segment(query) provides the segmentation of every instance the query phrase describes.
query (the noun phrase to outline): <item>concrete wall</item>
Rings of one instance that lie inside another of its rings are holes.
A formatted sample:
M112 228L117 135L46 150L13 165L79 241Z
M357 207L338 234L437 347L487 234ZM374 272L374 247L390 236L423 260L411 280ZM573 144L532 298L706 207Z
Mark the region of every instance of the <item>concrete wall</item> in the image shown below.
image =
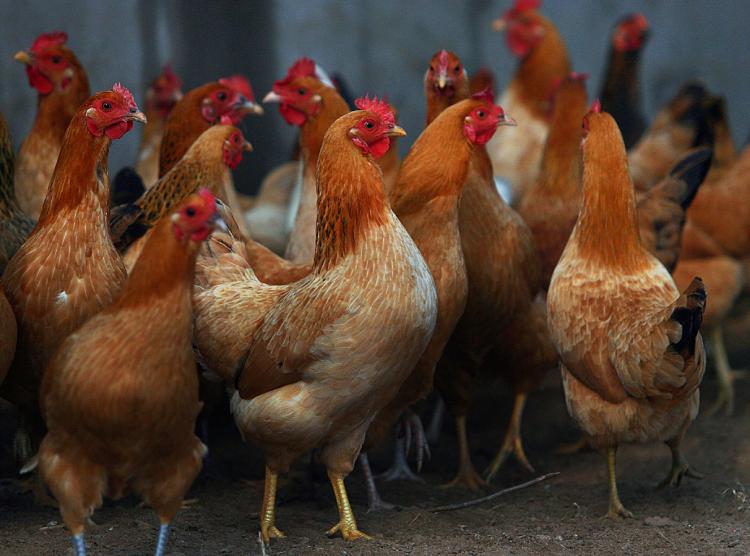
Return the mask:
M17 143L31 127L36 97L28 87L22 67L11 59L14 52L29 45L40 32L67 30L71 46L87 68L93 90L100 90L119 80L134 91L137 100L142 100L146 86L164 61L170 60L189 88L234 71L248 74L259 98L299 55L309 55L330 71L341 72L356 93L386 94L399 108L401 121L413 140L423 127L424 105L421 82L428 58L441 47L457 51L471 72L484 65L495 71L501 88L511 78L515 63L506 50L502 37L490 32L490 24L511 2L494 0L161 0L79 0L63 2L0 0L0 109L9 121ZM568 45L576 70L590 72L590 94L598 90L612 22L627 12L642 11L652 24L652 36L644 56L643 89L646 112L652 116L686 78L701 78L714 90L727 95L735 138L743 143L750 125L750 113L745 107L750 89L750 3L726 0L546 0L543 11L558 25ZM287 158L295 133L282 120L273 106L263 118L250 118L243 128L257 149L239 166L237 184L251 192L268 169ZM133 162L139 138L135 132L112 147L110 167L114 170Z

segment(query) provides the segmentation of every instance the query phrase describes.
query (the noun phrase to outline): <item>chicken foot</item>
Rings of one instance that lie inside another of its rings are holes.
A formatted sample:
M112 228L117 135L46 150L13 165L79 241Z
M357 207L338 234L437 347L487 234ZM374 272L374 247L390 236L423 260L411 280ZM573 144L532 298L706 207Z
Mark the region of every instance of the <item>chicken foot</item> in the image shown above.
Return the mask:
M431 455L420 417L410 410L406 410L401 418L399 427L402 435L397 436L394 449L394 459L390 468L379 477L386 481L399 480L408 480L418 482L424 482L424 480L412 471L407 460L412 445L414 445L417 463L417 471L421 471L425 454L429 460Z
M491 483L499 470L510 455L512 453L520 464L528 471L533 473L534 469L529 462L524 450L521 433L521 425L524 408L527 399L527 395L523 393L518 393L515 397L514 405L510 422L504 439L500 449L491 463L485 472L484 476L487 482Z
M371 537L358 530L355 517L349 501L344 481L344 475L330 471L329 470L328 474L335 496L339 513L339 522L326 533L330 538L338 533L346 540L350 541L358 539L364 539L371 540Z
M693 470L681 453L680 448L680 437L667 441L666 444L670 449L672 456L672 466L669 474L658 486L658 488L663 488L667 486L671 486L676 487L680 485L683 477L689 477L699 479L704 478L704 475Z
M275 526L275 509L278 474L270 469L270 467L266 466L263 498L260 516L260 526L262 539L265 543L269 543L271 538L282 538L286 535Z
M85 542L83 533L79 533L71 536L72 539L74 551L75 556L86 556Z
M633 514L624 507L619 497L616 481L616 456L617 446L607 448L607 458L610 494L609 501L609 507L608 512L605 517L612 519L627 518L632 518Z
M718 381L719 390L717 400L708 412L709 415L714 415L723 409L726 416L730 416L734 410L734 403L735 399L734 390L734 381L747 376L747 371L743 370L733 370L730 365L723 338L723 331L721 325L716 325L711 332L712 345L715 353L714 358Z
M168 522L161 522L157 540L157 545L155 551L155 556L164 556L168 540L170 523Z
M476 471L472 463L470 455L466 430L466 416L459 416L455 418L455 422L459 445L459 467L456 475L453 480L448 483L440 486L443 488L450 488L462 486L476 492L481 487L485 487L489 486Z
M376 511L399 509L396 505L386 502L381 498L375 482L374 476L371 468L367 454L367 453L362 452L359 457L359 462L365 479L368 499L368 513Z

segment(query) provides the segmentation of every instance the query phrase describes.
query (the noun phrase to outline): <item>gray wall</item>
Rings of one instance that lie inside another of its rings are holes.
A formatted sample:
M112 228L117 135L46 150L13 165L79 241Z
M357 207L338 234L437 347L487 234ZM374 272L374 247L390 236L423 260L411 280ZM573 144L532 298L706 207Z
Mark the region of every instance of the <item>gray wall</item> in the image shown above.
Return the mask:
M423 127L424 109L421 80L430 55L442 47L457 51L471 72L484 65L495 71L501 88L511 79L515 61L509 56L502 37L491 32L489 23L509 5L511 0L206 0L79 0L63 2L0 0L0 76L0 109L8 119L17 142L29 131L35 110L35 94L28 88L22 67L11 59L16 50L28 48L39 32L67 30L71 45L88 70L93 90L102 90L118 80L133 90L137 100L143 100L146 85L165 61L170 60L189 88L234 71L248 74L259 98L299 55L309 55L330 71L341 72L356 93L386 94L399 108L401 121L413 140ZM743 142L750 125L750 114L746 108L750 86L750 3L733 0L546 0L543 10L558 26L566 40L576 70L590 72L589 90L593 95L598 90L612 22L629 11L642 11L652 24L652 36L644 56L643 89L646 112L651 116L687 78L702 78L710 88L727 95L735 138ZM250 118L243 127L256 148L240 166L237 183L244 190L253 191L264 173L288 157L294 134L272 106L263 118ZM110 169L133 163L139 139L138 133L133 133L112 147Z

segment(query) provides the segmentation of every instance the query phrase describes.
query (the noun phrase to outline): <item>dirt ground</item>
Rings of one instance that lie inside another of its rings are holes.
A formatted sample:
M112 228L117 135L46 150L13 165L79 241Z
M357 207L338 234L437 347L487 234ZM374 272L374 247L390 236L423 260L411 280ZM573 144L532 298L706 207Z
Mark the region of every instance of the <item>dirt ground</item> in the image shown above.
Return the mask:
M685 444L686 456L707 477L701 481L687 479L679 489L655 490L655 485L665 476L671 462L667 447L656 445L622 447L618 454L620 496L636 518L618 522L602 519L607 507L606 469L602 455L591 451L572 456L556 455L555 448L559 442L576 440L577 432L566 412L559 379L554 375L529 400L524 427L527 452L537 474L528 475L512 460L500 474L493 488L507 487L545 473L558 472L560 476L481 505L451 512L433 513L426 509L475 497L473 492L459 490L446 492L436 487L452 477L456 444L450 421L423 474L425 484L402 482L380 483L383 498L402 505L401 511L367 514L364 484L358 470L346 480L360 528L375 539L353 543L326 538L325 531L338 520L330 485L322 480L306 491L289 488L277 512L277 525L288 535L266 549L266 554L646 554L750 554L750 382L737 382L737 408L732 418L700 416L689 431ZM220 414L212 421L212 460L207 474L195 485L190 495L199 501L177 515L167 553L173 555L260 554L257 513L262 493L262 462L258 453L240 442L231 422ZM17 493L9 452L13 414L1 414L0 419L0 444L3 448L0 473L0 555L72 554L66 530L60 526L58 510L35 506L30 495ZM106 505L95 514L96 525L86 534L90 554L152 554L159 521L149 509L139 508L134 497ZM475 463L481 472L499 443L510 411L510 399L503 384L482 387L469 421ZM704 408L709 406L716 392L713 374L708 372L703 388ZM383 469L388 463L388 452L371 457L374 466Z

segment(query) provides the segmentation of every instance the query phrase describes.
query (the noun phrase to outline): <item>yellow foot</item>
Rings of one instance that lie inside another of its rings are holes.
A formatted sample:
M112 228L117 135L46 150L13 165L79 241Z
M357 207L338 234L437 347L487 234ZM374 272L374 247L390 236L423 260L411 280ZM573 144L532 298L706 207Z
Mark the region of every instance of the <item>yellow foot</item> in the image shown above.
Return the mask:
M343 524L340 522L327 531L327 536L330 537L340 534L344 540L351 541L359 539L372 540L372 537L360 531L354 526Z
M569 443L563 443L559 445L556 450L556 453L562 455L573 455L584 451L588 449L589 445L588 441L584 435L579 440Z
M473 466L469 465L460 470L459 471L453 480L448 483L441 485L440 488L445 489L460 487L475 491L489 487L489 485L476 471Z
M693 470L685 459L680 462L673 465L669 474L664 480L659 483L658 488L663 488L669 486L674 487L678 487L681 483L683 477L689 477L699 479L703 479L704 475Z
M285 538L286 535L281 531L273 524L265 525L261 523L261 536L264 542L264 543L268 544L272 538Z
M520 436L514 435L506 440L498 453L485 471L484 477L488 483L491 483L500 469L504 464L512 453L521 466L530 473L534 473L534 468L529 462L525 453Z
M605 518L611 519L630 518L634 518L633 513L629 511L618 501L614 503L611 503L607 514L606 514Z

